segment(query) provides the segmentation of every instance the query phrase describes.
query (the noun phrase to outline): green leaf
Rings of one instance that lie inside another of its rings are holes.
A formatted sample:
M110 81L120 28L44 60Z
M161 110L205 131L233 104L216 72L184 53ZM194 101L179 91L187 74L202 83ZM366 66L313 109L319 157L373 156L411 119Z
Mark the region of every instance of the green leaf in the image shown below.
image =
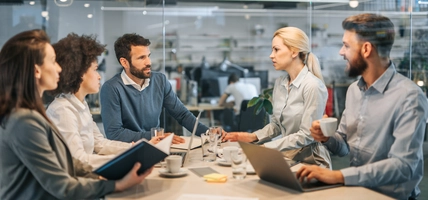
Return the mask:
M254 106L259 103L261 99L258 97L254 97L248 102L247 107L251 107Z
M264 95L269 95L269 98L271 96L273 92L273 88L268 88L270 89L265 89L263 92Z
M255 115L258 115L261 111L263 108L263 101L259 101L256 105L255 110Z
M271 102L267 99L266 98L263 102L263 107L265 108L266 112L268 112L271 116L273 113L273 107Z

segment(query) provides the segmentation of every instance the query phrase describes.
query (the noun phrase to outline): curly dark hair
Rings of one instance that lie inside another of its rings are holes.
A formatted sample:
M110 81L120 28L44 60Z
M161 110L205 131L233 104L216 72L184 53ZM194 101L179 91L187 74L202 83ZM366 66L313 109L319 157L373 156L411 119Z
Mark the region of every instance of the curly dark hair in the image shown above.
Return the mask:
M131 61L131 57L130 54L131 50L131 46L148 46L151 44L149 40L135 33L131 33L133 34L125 34L117 39L115 42L114 47L117 59L120 64L120 58L124 58L128 60L129 61Z
M105 50L106 45L101 44L96 40L96 36L90 35L85 35L79 36L74 33L70 33L64 38L52 45L56 53L56 59L57 63L61 66L62 70L60 74L60 81L58 82L58 86L56 90L50 92L51 94L56 95L62 93L75 93L78 91L83 80L82 78L89 68L91 66L92 62L97 61L97 56L101 55Z

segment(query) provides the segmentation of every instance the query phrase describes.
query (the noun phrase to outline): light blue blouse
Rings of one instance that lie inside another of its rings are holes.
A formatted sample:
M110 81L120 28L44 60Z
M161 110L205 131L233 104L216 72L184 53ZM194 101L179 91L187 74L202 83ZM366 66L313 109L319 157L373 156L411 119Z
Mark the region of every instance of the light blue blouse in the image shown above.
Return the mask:
M328 95L326 87L324 83L310 72L306 66L300 71L300 72L294 81L289 84L289 77L288 75L278 78L275 83L272 99L273 105L273 114L271 118L271 122L262 129L254 132L260 141L271 139L281 134L282 138L264 144L266 147L281 150L281 151L301 148L315 142L314 141L309 130L313 121L317 120L322 118L326 104Z

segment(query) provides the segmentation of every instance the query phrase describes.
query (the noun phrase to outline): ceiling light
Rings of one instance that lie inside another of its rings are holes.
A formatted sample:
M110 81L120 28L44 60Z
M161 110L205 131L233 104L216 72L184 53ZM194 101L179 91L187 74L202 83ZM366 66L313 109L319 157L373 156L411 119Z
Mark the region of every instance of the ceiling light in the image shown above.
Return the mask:
M349 6L352 8L354 8L358 7L359 3L358 0L350 0L349 2Z
M84 6L85 8L86 6L86 8L90 6L90 4L89 3L85 3Z
M73 0L54 0L54 2L57 6L61 7L65 7L70 6L73 2Z
M48 15L48 11L42 11L41 14L41 16L46 18Z
M87 16L88 18L92 18L94 16L92 14L88 14Z
M30 1L29 4L31 5L35 5L35 1Z

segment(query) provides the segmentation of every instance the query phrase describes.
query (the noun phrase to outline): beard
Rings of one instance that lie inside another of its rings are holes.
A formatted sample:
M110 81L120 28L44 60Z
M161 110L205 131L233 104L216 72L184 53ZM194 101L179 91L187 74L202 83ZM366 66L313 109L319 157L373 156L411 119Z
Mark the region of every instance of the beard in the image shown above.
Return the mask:
M349 67L346 70L347 75L350 77L354 78L362 74L367 68L367 63L359 53L358 56L358 57L352 61L350 60L348 60Z
M140 79L145 79L150 78L151 74L151 72L144 72L145 69L150 69L151 67L151 65L146 65L146 67L140 70L135 67L132 63L131 61L130 64L130 73L134 76Z

